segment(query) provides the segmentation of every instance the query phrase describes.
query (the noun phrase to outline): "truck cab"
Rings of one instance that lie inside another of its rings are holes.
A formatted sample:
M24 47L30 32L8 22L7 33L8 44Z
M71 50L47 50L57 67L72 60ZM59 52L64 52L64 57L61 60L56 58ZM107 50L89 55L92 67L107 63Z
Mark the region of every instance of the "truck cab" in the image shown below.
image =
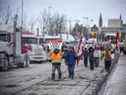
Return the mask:
M21 39L22 45L22 54L28 53L29 57L30 63L34 62L38 62L41 63L42 61L46 61L47 60L47 56L45 51L44 50L43 46L39 43L40 38L38 36L31 32L23 32L22 35Z
M5 71L6 71L10 68L17 67L28 67L28 64L25 63L29 63L29 60L27 58L29 57L26 57L26 54L21 54L19 53L18 57L16 54L18 50L19 52L19 47L21 46L19 38L20 40L21 38L20 39L21 34L19 35L18 35L19 33L18 32L14 32L13 27L14 26L4 25L0 25L0 68Z
M13 66L14 65L14 61L13 63L14 59L13 61L14 57L14 53L12 39L10 38L14 35L12 33L2 30L0 30L0 62L1 60L0 64L0 68L4 70L7 70L8 68Z

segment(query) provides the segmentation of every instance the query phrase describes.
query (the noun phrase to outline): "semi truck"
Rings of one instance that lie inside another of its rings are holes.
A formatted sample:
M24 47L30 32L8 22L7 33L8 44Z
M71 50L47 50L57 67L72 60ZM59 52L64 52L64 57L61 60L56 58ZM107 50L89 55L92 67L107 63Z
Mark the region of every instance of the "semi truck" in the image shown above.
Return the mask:
M13 26L5 25L1 25L0 28L0 68L5 71L6 71L10 68L15 67L28 67L29 65L29 58L27 53L23 54L21 52L21 33L20 29L16 29L16 28L15 26L15 30Z

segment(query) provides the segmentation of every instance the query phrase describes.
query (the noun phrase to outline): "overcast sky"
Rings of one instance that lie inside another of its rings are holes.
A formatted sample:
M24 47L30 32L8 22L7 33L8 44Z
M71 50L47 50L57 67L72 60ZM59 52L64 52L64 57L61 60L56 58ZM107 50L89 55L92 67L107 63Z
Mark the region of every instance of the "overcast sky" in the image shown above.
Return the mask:
M40 11L43 11L46 7L46 9L50 6L51 6L50 11L53 12L58 12L66 15L69 20L70 18L73 22L76 19L83 21L84 25L86 21L87 20L82 18L84 17L89 17L87 18L95 20L92 22L89 21L89 23L96 23L97 25L98 21L100 12L102 13L103 19L104 24L107 24L107 20L110 18L119 18L120 14L122 14L122 17L125 22L126 20L126 0L24 0L24 10L25 14L29 20L34 17L35 17L40 14ZM0 11L1 11L7 7L8 5L9 4L13 11L13 13L19 12L21 7L21 0L0 0Z

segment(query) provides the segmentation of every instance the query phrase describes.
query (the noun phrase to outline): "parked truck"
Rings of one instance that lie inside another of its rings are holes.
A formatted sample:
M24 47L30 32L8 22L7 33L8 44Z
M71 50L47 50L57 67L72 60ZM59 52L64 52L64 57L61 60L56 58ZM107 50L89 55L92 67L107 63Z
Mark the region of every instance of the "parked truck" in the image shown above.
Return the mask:
M29 63L29 58L27 54L26 52L26 54L22 54L21 51L21 33L19 29L13 29L12 25L11 27L7 25L1 25L0 28L0 67L1 69L6 71L7 70L10 68L15 67L27 67Z

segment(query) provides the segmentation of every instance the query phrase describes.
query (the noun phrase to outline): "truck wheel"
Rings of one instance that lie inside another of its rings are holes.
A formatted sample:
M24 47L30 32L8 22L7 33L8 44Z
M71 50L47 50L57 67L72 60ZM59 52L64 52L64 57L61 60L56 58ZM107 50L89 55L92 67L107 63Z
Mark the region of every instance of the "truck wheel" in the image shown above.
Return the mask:
M5 53L4 56L2 63L3 65L2 69L3 71L7 71L8 69L8 65L9 63L8 58Z

